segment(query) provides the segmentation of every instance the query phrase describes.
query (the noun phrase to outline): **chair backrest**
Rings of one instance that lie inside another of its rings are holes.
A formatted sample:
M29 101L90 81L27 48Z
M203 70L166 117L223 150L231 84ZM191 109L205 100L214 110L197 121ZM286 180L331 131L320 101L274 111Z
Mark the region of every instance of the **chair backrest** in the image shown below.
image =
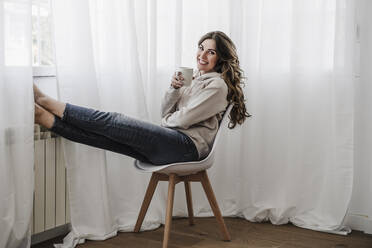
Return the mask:
M197 168L196 166L196 171L200 171L200 169L204 169L204 170L209 168L213 165L214 161L215 152L216 148L219 143L219 140L221 136L222 131L228 128L229 119L229 115L233 107L233 104L229 104L227 108L219 125L219 128L215 137L212 148L210 152L207 157L200 161L195 161L189 162L187 163L189 168L191 169L193 167L190 165L194 164L198 166ZM175 167L171 168L174 170L175 169L179 172L186 169L185 168L184 166L179 166L179 170Z
M202 160L207 160L210 156L214 156L214 150L215 150L221 135L223 129L228 128L229 119L229 115L233 107L233 104L230 104L227 108L225 112L221 121L220 120L219 128L217 132L216 136L214 140L212 148L208 156L204 159Z

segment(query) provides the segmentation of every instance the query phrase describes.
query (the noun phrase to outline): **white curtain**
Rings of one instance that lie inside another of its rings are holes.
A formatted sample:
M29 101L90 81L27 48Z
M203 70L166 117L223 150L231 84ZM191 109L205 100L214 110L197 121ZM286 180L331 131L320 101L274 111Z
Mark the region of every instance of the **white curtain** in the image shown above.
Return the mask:
M33 126L33 106L32 83L31 50L31 1L25 0L21 1L5 0L0 2L0 125L0 244L0 248L25 248L30 246L30 224L32 215L33 193Z
M57 70L61 100L109 111L115 111L160 124L160 102L176 66L195 66L195 56L198 39L207 31L220 30L228 34L236 44L242 67L247 78L245 90L248 110L254 115L244 125L229 132L223 139L224 147L219 147L216 164L208 172L224 216L239 216L251 221L269 220L275 224L293 223L304 228L341 233L343 219L346 213L351 194L353 173L353 55L354 9L353 1L275 1L182 0L134 1L95 0L87 1L53 1L53 7ZM114 235L119 231L132 231L149 177L134 170L131 158L65 141L71 214L72 232L65 238L64 247L71 247L86 239L104 239ZM165 213L166 185L162 184L157 190L144 223L144 229L151 229L163 222ZM200 185L192 185L195 216L211 216L212 213ZM187 216L184 191L179 187L176 194L174 215Z
M363 231L372 235L372 183L371 179L372 175L372 165L371 167L372 156L371 152L372 146L372 133L371 129L372 123L372 113L370 107L372 104L372 75L371 71L372 55L372 17L370 14L372 10L372 2L367 0L361 0L357 2L357 11L358 31L357 54L356 58L359 63L356 64L357 69L356 73L357 75L355 87L355 107L354 130L355 137L354 146L354 175L353 192L347 219L345 223L354 229Z

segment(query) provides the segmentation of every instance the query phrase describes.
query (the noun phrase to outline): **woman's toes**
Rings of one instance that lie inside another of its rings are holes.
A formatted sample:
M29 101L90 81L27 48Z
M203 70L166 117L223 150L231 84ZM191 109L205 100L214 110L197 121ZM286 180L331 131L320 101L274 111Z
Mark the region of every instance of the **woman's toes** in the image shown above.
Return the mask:
M41 91L36 85L35 82L33 85L34 99L35 102L38 103L40 99L41 98L45 96Z

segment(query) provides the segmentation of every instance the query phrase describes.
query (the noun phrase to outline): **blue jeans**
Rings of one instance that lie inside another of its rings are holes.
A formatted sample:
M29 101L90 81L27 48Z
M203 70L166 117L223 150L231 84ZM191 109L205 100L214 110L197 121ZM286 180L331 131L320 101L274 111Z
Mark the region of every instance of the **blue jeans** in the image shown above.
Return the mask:
M198 152L192 140L185 134L174 129L163 127L131 118L122 114L110 112L103 112L70 104L67 104L62 119L56 116L51 131L69 140L122 154L132 157L141 161L159 165L171 163L191 161L198 160Z

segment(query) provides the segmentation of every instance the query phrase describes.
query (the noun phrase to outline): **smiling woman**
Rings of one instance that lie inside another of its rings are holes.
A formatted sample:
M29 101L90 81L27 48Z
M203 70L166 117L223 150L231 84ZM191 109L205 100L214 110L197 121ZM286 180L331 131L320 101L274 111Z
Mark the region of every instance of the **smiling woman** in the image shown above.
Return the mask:
M206 33L198 42L199 45L197 55L197 66L201 73L213 71L220 73L225 82L228 87L228 93L227 100L234 105L230 115L230 120L229 127L234 128L237 124L241 124L245 121L246 117L250 117L251 115L247 113L244 94L242 88L244 84L243 78L243 74L237 54L235 45L229 37L224 33L220 31Z
M234 75L240 72L239 64L233 42L223 32L215 31L202 37L197 54L197 59L199 74L194 80L190 87L174 88L167 91L162 103L162 122L161 127L140 121L118 113L104 112L63 103L46 95L34 85L35 103L35 122L70 140L119 153L147 162L159 165L180 162L191 161L205 158L209 153L218 129L218 124L224 111L229 103L233 103L235 114L230 115L231 129L238 123L242 124L248 115L245 108L243 95L240 87L241 77Z

